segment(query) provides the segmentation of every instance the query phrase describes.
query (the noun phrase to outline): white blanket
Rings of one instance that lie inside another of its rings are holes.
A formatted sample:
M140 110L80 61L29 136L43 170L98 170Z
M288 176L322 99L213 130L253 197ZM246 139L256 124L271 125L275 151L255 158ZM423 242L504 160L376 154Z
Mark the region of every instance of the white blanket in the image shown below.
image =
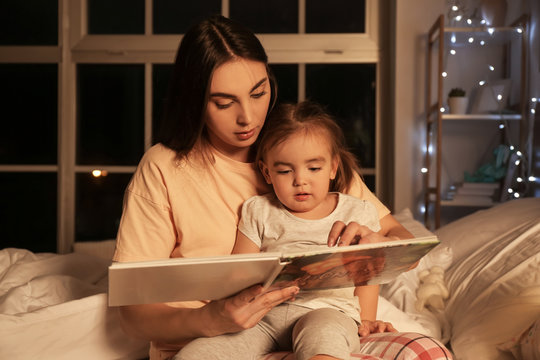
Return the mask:
M121 328L116 310L107 306L106 283L107 268L110 262L96 257L75 253L66 255L48 254L35 254L25 250L8 248L0 251L0 359L135 359L147 357L148 343L128 338Z

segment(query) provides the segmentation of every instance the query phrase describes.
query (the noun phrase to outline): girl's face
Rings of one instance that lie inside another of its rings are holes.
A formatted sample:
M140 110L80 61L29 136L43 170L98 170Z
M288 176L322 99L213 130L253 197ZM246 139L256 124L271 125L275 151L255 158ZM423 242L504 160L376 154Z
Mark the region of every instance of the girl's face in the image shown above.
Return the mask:
M274 148L270 149L266 155L264 163L261 161L260 166L267 183L272 184L275 193L279 200L292 214L305 219L318 219L329 215L335 207L335 198L328 194L330 182L336 176L338 161L331 153L330 146L323 133L318 132L307 134L302 132L293 135Z
M270 102L271 90L265 63L239 58L223 64L216 68L211 80L209 98L205 118L211 144L219 151L229 157L238 161L247 162L250 148L256 140L264 124Z

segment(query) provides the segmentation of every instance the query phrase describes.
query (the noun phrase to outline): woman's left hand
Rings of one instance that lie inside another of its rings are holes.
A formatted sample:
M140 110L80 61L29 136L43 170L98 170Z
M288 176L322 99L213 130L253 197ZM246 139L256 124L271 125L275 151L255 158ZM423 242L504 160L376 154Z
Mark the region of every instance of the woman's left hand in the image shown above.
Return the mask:
M362 320L362 324L358 326L358 332L359 336L363 337L375 333L394 332L398 332L391 323L378 320L373 321L369 320Z
M355 222L350 222L348 225L341 221L336 221L333 225L330 231L327 244L331 247L336 245L339 246L346 246L354 244L368 243L372 243L395 240L397 238L391 237L386 237L377 232L370 230L367 226L361 225Z

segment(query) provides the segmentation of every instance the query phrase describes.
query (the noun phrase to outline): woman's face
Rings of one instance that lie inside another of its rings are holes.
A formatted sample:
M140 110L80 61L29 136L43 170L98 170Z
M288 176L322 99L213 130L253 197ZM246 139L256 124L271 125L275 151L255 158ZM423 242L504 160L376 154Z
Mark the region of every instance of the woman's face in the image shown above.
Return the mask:
M225 155L238 161L247 162L250 148L256 140L264 124L269 105L271 93L270 84L265 63L239 58L225 63L216 68L211 80L209 98L206 113L206 124L211 144L219 151Z

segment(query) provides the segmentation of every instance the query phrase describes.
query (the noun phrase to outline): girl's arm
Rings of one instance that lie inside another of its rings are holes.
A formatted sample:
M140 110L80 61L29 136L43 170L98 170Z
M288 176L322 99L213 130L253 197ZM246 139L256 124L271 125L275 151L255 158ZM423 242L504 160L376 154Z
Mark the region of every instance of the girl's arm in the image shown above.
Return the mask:
M397 331L390 323L379 320L376 320L378 301L379 289L379 285L367 285L365 286L357 286L354 291L354 294L359 298L360 312L360 316L362 323L359 327L358 332L360 336L367 336L372 333L393 332Z
M358 243L371 243L404 239L411 239L415 237L399 223L392 215L388 214L381 219L380 222L381 229L377 232L370 230L367 226L361 225L355 222L351 222L347 224L341 221L336 221L331 228L328 238L328 246L334 246L337 242L339 246L345 246Z
M252 253L258 253L260 252L260 248L251 240L247 237L241 232L237 230L237 235L235 245L232 251L233 254Z

